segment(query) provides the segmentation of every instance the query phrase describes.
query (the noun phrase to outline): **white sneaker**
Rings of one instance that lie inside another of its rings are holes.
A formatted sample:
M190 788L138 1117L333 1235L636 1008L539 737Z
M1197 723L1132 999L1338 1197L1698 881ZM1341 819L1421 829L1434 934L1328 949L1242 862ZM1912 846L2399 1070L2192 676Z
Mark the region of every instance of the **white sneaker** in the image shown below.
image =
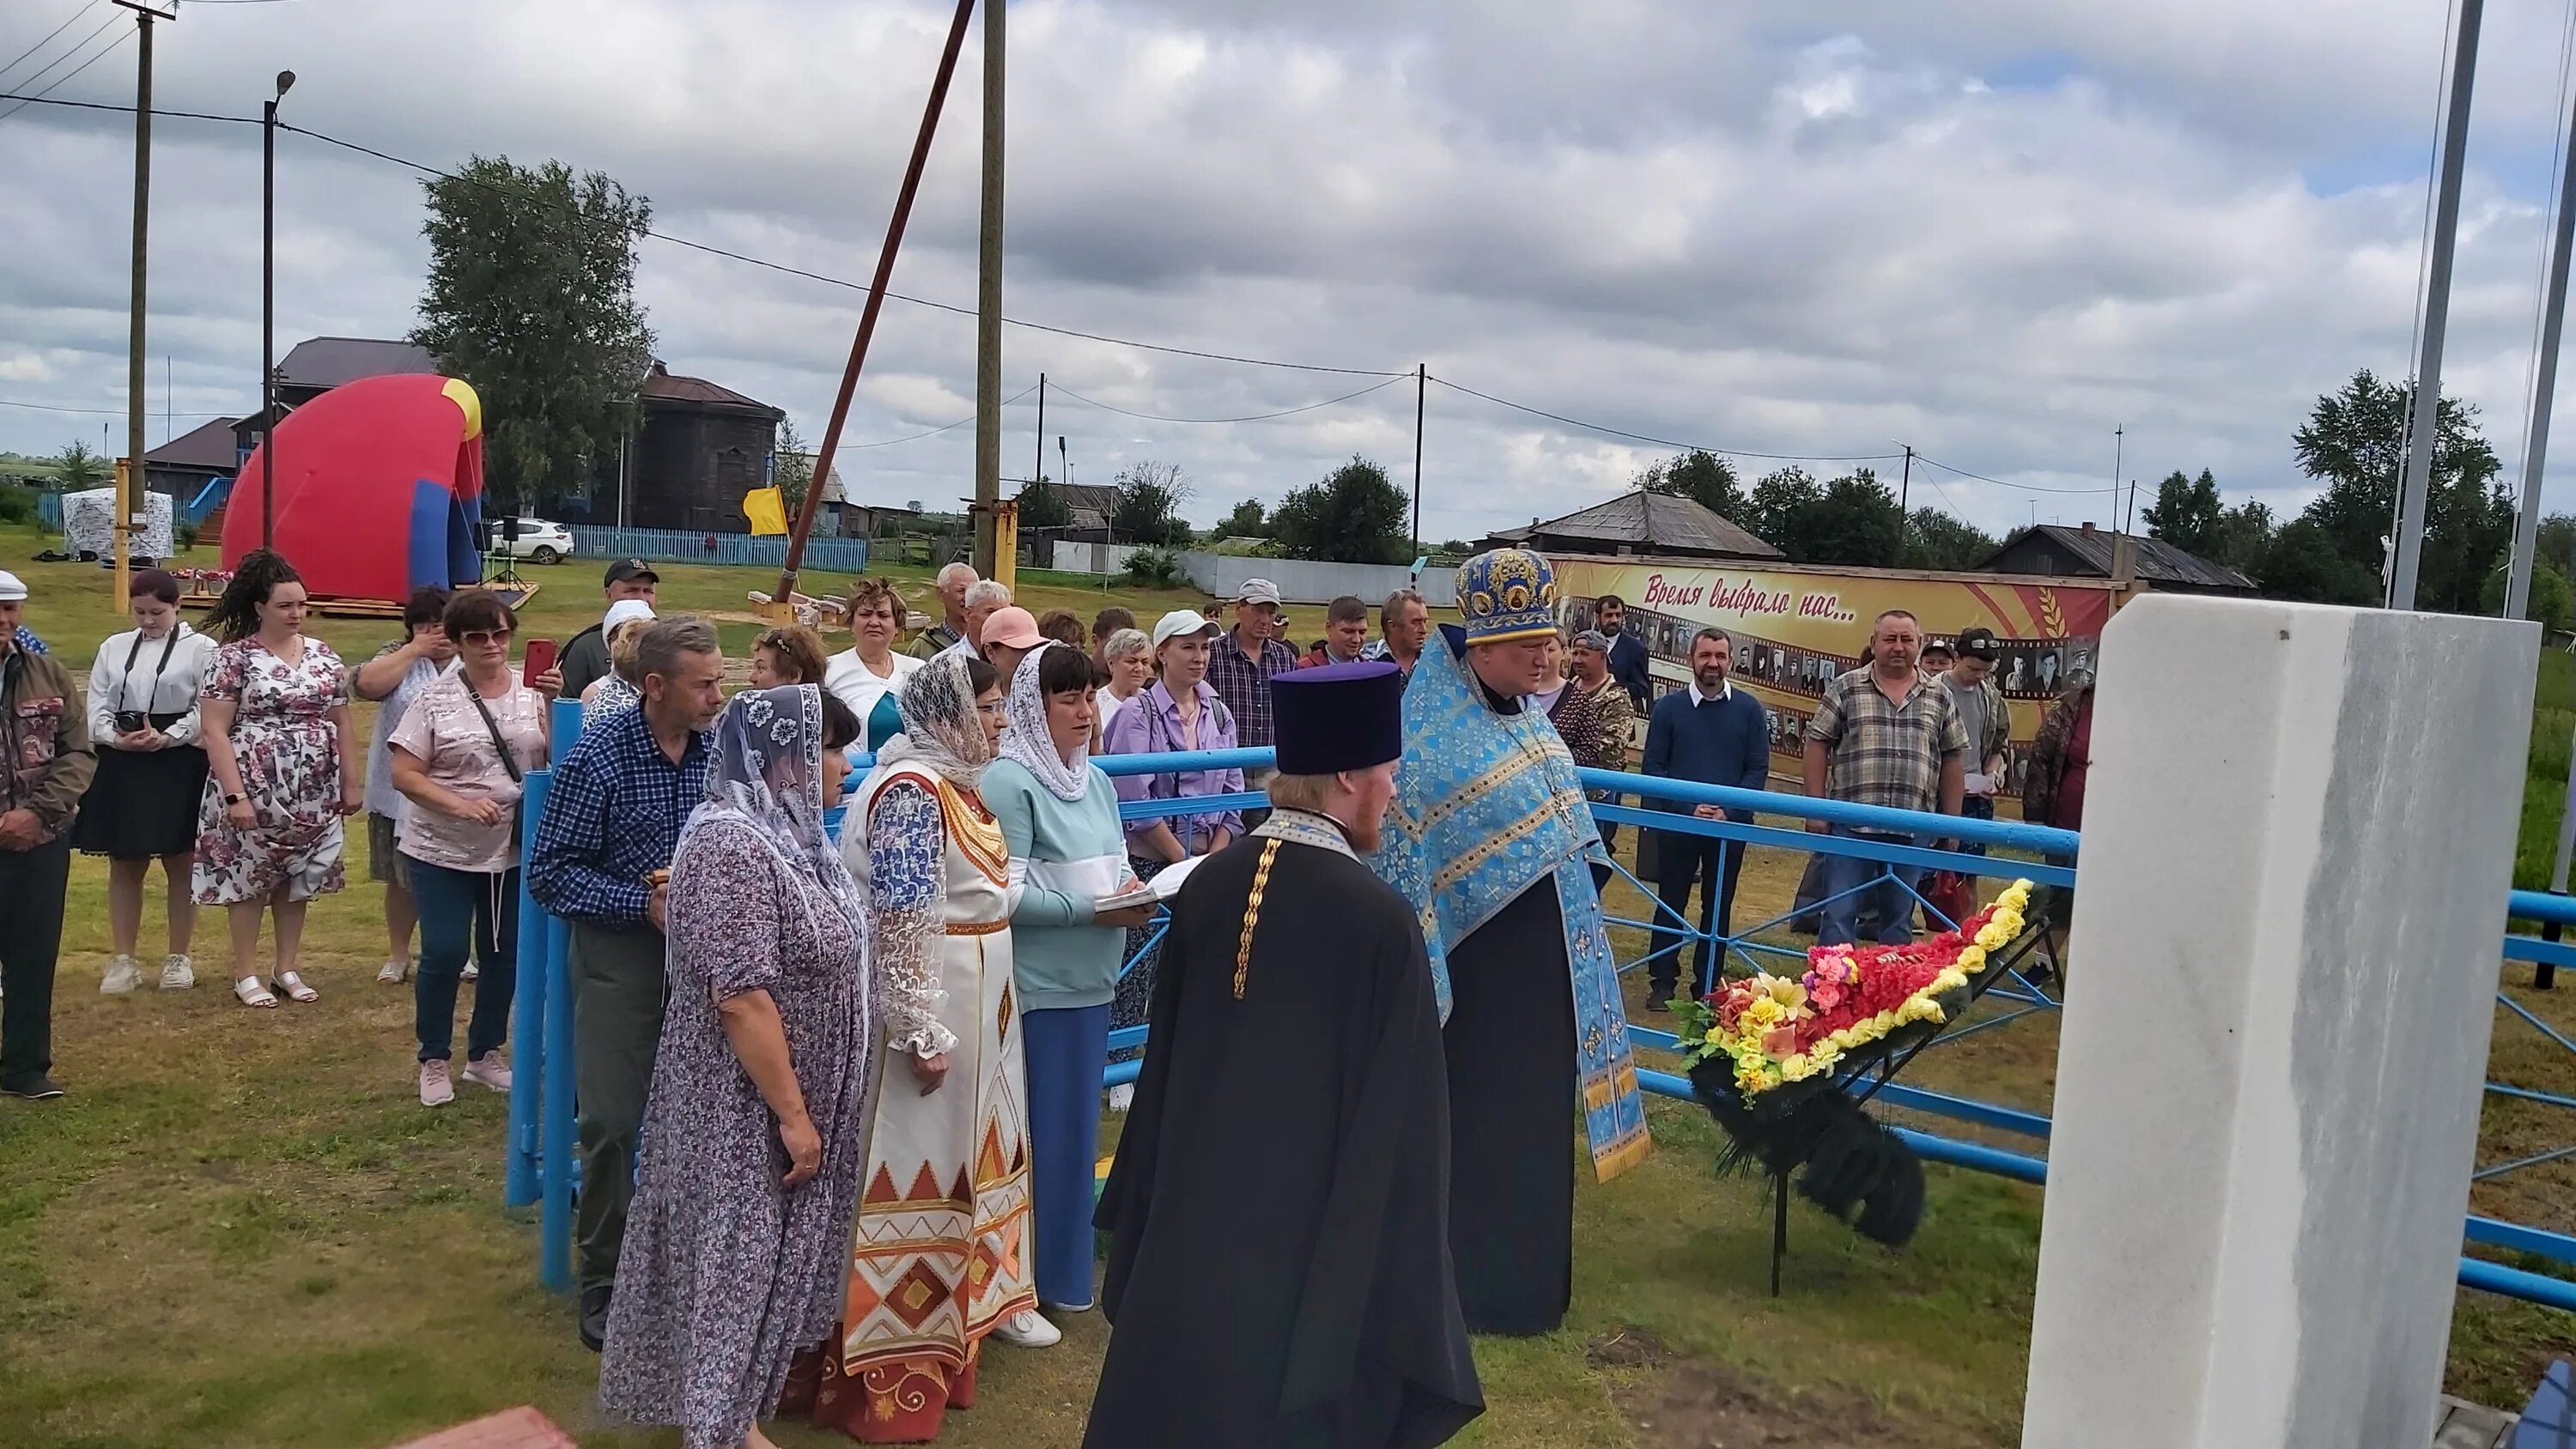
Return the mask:
M1135 1086L1131 1083L1123 1083L1111 1088L1108 1095L1108 1110L1112 1112L1125 1113L1131 1109Z
M471 1061L463 1073L465 1079L485 1086L493 1091L507 1093L512 1089L513 1078L511 1070L500 1052L495 1050Z
M439 1107L452 1102L454 1094L447 1060L432 1059L419 1063L419 1099L425 1107Z
M470 959L460 970L460 981L469 983L479 981L479 962Z
M993 1336L1014 1347L1034 1349L1053 1346L1061 1342L1062 1332L1036 1311L1023 1309L997 1324L992 1331Z
M380 970L376 978L379 984L396 985L404 983L408 978L411 967L408 961L388 960Z
M192 989L196 982L191 958L184 954L172 954L164 957L159 984L161 991Z
M105 971L100 989L103 994L125 994L134 991L140 985L141 977L138 965L130 955L118 955L112 958Z

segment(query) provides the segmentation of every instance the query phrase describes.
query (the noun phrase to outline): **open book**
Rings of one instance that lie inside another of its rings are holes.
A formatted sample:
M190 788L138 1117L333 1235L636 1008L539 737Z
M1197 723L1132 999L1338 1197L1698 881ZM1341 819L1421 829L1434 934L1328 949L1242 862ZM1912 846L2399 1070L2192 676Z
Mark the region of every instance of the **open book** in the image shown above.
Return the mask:
M1130 879L1117 894L1099 901L1095 909L1105 912L1141 905L1167 902L1175 896L1205 857L1191 858L1165 868L1150 881Z

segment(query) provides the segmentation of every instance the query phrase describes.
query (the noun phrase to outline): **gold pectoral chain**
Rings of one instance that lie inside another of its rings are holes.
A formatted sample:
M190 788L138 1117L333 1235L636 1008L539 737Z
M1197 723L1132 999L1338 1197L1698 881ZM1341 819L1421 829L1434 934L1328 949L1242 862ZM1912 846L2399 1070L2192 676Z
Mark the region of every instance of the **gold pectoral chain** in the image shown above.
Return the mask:
M1266 842L1252 882L1240 936L1237 960L1232 980L1232 990L1235 1000L1243 999L1246 987L1250 952L1270 872L1281 847L1282 841L1273 839Z

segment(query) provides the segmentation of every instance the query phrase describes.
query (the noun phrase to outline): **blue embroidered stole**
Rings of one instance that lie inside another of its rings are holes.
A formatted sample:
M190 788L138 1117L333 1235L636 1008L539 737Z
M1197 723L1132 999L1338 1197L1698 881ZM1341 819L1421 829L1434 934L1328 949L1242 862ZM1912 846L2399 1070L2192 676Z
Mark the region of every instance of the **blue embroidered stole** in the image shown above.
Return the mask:
M1600 845L1571 757L1547 717L1530 709L1508 717L1491 709L1466 660L1443 639L1433 639L1412 674L1404 699L1404 750L1395 799L1370 867L1415 906L1426 941L1441 1018L1446 1021L1452 1002L1447 953L1526 890L1552 879L1565 929L1583 1114L1597 1177L1604 1182L1646 1158L1651 1147L1619 990L1618 974L1588 862Z

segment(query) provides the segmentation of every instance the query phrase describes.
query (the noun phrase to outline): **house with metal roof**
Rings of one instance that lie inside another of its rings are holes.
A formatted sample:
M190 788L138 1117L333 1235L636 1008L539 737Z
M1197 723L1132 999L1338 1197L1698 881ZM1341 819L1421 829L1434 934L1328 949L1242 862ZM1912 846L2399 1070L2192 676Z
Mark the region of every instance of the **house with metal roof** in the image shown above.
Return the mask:
M1780 560L1783 552L1694 500L1639 490L1563 516L1488 535L1482 546L1518 546L1549 554L1687 559Z
M2076 528L2053 525L2033 526L2012 538L1976 568L1981 572L2058 577L2112 579L2116 572L2116 551L2124 538L2135 546L2132 579L2158 591L2228 595L2253 595L2259 586L2251 577L2157 539L2140 535L2126 536L2102 531L2089 521Z

